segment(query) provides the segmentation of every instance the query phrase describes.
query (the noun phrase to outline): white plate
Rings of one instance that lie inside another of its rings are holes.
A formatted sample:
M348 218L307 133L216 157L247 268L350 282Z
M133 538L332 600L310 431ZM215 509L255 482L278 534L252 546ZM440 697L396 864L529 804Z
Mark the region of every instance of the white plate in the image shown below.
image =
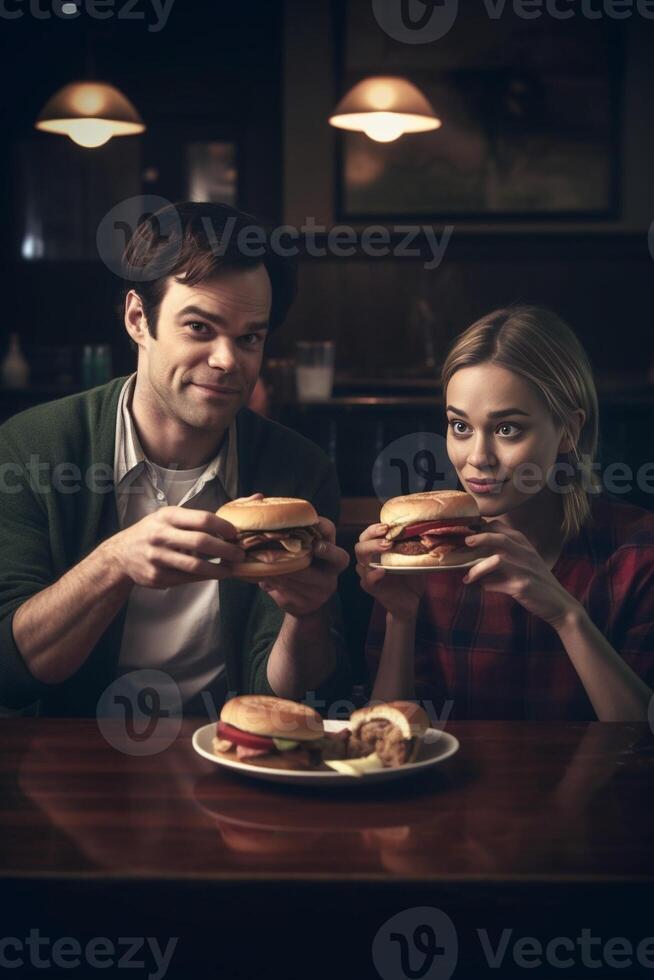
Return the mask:
M212 723L195 730L192 740L193 747L197 753L209 761L260 780L297 785L313 785L328 786L378 783L409 776L434 767L458 751L460 743L454 736L446 732L429 728L424 738L419 760L396 768L388 768L357 776L321 771L297 771L259 767L239 760L216 756L212 748L212 741L215 735L216 725ZM348 726L348 722L325 720L324 727L327 732L337 732Z
M484 560L483 558L478 558L466 563L452 565L422 566L386 566L379 563L370 563L369 567L375 569L382 569L388 572L401 574L406 573L411 574L429 572L438 572L461 569L465 569L473 566Z

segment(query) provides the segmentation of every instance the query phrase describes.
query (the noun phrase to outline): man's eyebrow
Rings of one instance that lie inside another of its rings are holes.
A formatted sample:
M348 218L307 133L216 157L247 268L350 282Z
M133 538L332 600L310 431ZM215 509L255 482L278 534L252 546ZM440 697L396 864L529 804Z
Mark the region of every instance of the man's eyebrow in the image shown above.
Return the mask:
M219 325L225 325L226 321L220 314L212 313L194 305L188 305L178 312L178 318L188 315L194 315L212 322ZM260 330L267 330L269 327L269 323L266 319L265 321L255 322L249 325L249 329Z
M490 419L496 419L511 415L520 415L529 417L530 414L518 408L512 407L501 410L488 413L487 418ZM468 419L467 413L462 410L448 404L446 411L451 411Z

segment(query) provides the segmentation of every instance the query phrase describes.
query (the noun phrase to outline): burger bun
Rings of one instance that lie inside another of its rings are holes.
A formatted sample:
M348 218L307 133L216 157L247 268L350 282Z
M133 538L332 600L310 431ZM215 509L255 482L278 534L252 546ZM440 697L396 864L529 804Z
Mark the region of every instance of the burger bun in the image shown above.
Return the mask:
M217 516L231 523L239 531L273 531L296 527L312 526L319 523L319 516L310 502L301 498L281 497L264 497L258 500L236 499L225 504L216 511Z
M480 519L480 512L474 497L470 494L461 491L445 490L410 494L391 498L381 507L380 522L390 525L415 523L433 520L458 519Z
M351 731L355 734L361 726L367 722L380 719L387 721L399 729L404 739L410 739L414 737L423 738L430 726L430 719L425 710L416 702L398 700L389 702L383 702L366 706L353 712L349 718Z
M267 695L243 695L232 698L224 704L219 720L241 730L253 734L302 742L309 742L321 739L324 735L324 727L322 718L319 713L309 706L302 703Z
M267 577L283 575L300 571L308 567L312 561L312 556L309 552L298 556L288 555L272 562L255 561L235 562L230 565L230 572L233 577L237 578L258 580Z

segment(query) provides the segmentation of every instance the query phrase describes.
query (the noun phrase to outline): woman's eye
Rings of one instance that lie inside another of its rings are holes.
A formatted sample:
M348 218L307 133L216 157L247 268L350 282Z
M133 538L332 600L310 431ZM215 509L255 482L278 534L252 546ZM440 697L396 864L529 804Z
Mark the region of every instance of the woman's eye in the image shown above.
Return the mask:
M512 438L520 434L520 427L512 423L504 423L497 428L497 431L505 438ZM466 433L460 429L456 429L458 425L467 428L466 424L459 420L451 420L449 424L452 430L455 435L463 435ZM515 430L508 433L504 430Z

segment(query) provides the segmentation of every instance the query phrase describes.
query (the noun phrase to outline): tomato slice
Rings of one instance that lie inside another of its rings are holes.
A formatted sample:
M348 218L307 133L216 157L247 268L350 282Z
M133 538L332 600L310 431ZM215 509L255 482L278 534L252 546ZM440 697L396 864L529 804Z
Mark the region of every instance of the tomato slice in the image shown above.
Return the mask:
M274 743L272 738L245 732L230 725L220 720L217 724L217 737L227 739L235 744L250 748L263 750L276 751Z

